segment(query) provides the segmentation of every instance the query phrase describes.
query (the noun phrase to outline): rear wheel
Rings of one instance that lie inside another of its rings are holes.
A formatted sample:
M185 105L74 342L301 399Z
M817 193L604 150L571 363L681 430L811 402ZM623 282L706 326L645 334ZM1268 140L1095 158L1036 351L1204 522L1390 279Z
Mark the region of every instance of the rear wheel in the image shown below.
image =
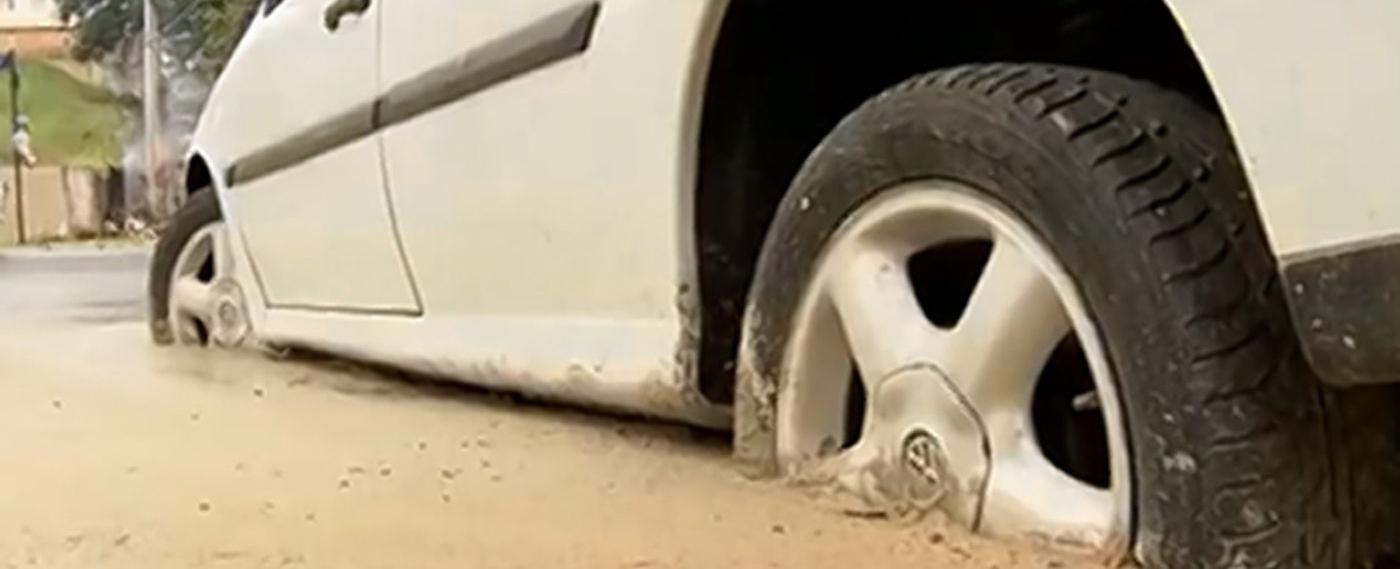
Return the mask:
M877 506L897 510L943 509L978 531L1085 547L1163 567L1350 567L1349 468L1329 423L1327 399L1298 355L1268 250L1237 160L1219 119L1181 96L1109 73L1045 66L991 65L965 67L920 77L880 95L847 118L811 156L780 207L761 257L747 316L741 374L738 442L742 456L771 456L787 475L852 492Z

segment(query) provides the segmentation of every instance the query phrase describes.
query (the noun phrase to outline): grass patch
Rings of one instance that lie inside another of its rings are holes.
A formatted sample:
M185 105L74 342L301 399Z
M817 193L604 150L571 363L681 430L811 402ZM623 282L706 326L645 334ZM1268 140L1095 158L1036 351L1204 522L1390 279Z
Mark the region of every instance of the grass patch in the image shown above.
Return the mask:
M40 164L84 166L98 167L118 164L120 159L118 134L125 124L122 100L105 88L80 79L61 67L41 60L25 60L21 58L19 67L21 80L20 112L29 117L31 126L31 144ZM11 157L9 118L11 99L9 71L0 73L0 130L4 135L0 141L0 161L8 165Z

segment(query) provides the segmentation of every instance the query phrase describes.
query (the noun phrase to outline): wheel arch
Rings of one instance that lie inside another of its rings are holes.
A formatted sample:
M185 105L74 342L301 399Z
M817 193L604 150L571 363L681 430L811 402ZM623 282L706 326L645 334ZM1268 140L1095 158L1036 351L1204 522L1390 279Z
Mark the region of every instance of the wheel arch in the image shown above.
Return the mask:
M856 9L787 1L725 0L710 14L719 33L708 36L709 69L704 81L693 201L681 205L690 208L702 318L698 368L701 390L712 402L733 403L742 318L759 251L777 205L808 153L847 113L884 89L920 72L966 63L998 61L1033 61L1101 69L1150 80L1184 92L1210 109L1220 108L1205 69L1168 3L1175 0L1045 0L1033 3L1005 0L966 4L878 2ZM804 11L803 19L791 17L796 10Z
M213 177L207 161L202 154L197 151L191 154L186 164L184 188L186 199L196 193L213 187Z

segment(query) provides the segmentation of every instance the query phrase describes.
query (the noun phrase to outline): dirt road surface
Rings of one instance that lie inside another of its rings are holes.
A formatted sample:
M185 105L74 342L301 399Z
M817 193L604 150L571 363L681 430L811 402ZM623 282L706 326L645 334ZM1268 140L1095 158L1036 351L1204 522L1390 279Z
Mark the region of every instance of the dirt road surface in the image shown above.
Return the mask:
M330 361L276 361L257 354L167 349L149 346L143 325L144 252L139 250L0 255L0 543L0 567L263 568L403 569L542 567L632 568L799 567L1057 568L1086 565L1072 557L981 540L936 521L905 523L847 515L773 483L743 480L731 466L724 436L698 436L686 428L522 402L471 389L412 383Z

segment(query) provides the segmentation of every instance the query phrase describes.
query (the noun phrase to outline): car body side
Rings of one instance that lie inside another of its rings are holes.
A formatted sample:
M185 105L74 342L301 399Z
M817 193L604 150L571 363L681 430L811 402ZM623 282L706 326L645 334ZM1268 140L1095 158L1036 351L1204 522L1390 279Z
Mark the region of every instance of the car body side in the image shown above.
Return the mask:
M452 379L719 427L729 424L728 402L707 399L700 388L701 256L696 224L700 135L712 59L731 1L579 0L490 0L461 8L452 0L428 0L412 5L383 0L349 32L366 34L350 58L308 28L323 6L313 0L288 0L255 21L212 95L194 142L194 160L223 205L255 334L268 343L306 347ZM1171 0L1170 6L1205 71L1242 153L1308 355L1326 378L1345 384L1387 381L1400 366L1381 344L1400 321L1400 279L1391 276L1400 264L1400 200L1384 170L1400 147L1400 75L1383 73L1386 56L1400 51L1400 39L1386 28L1400 19L1400 6L1385 0L1357 0L1338 7L1304 0ZM393 95L435 81L453 97L423 98L393 119ZM294 141L339 136L336 153L301 154ZM565 47L583 23L588 28L577 49L550 60L540 50ZM539 65L509 68L512 58L535 57ZM264 172L245 182L246 168L261 159ZM301 27L275 24L296 15ZM338 88L352 74L352 89Z

